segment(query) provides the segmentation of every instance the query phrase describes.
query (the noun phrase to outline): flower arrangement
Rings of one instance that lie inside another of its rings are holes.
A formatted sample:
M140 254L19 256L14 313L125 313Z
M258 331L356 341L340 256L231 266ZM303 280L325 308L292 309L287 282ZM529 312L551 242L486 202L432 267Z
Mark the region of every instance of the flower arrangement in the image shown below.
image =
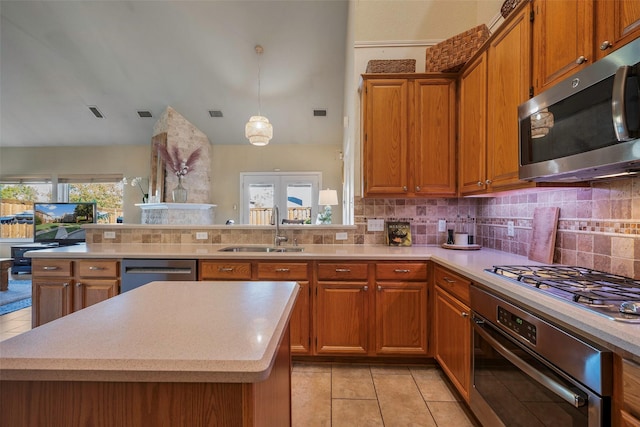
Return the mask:
M182 159L178 147L174 146L171 154L165 145L155 143L155 146L158 153L165 163L168 169L170 169L179 179L183 177L193 170L196 162L200 157L201 153L201 149L197 148L188 156L186 160Z
M131 186L135 187L137 186L140 190L142 194L143 198L143 203L146 203L148 199L148 195L147 191L144 190L141 183L144 179L141 177L132 177L134 178L130 178L130 182ZM129 180L126 176L122 180L123 185L127 185ZM148 182L147 185L148 187Z

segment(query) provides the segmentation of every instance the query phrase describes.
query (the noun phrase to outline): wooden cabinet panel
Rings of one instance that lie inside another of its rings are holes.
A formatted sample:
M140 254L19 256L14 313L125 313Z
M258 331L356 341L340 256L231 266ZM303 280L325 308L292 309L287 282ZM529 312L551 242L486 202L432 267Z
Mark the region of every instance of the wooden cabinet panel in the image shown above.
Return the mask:
M322 262L317 264L317 275L319 280L366 280L368 276L368 263L328 263Z
M534 62L534 82L536 94L594 62L594 0L534 0L534 23L533 28L534 50L536 58Z
M73 276L73 260L57 259L32 259L32 275L35 276L58 277L69 277Z
M41 279L33 278L32 291L32 326L36 327L69 314L73 311L73 306L72 283L69 279L43 278Z
M633 416L640 417L640 365L628 360L623 359L622 363L623 377L623 387L624 399L623 409Z
M434 270L435 280L436 285L440 286L444 290L457 298L465 304L470 304L470 286L471 282L467 279L440 266L436 266Z
M595 46L597 58L601 58L621 47L640 36L640 3L636 0L596 0L596 42Z
M435 356L443 370L468 403L471 383L471 334L470 309L438 286L435 287Z
M407 79L372 79L365 82L365 93L363 106L364 128L364 149L363 153L364 167L364 195L387 194L393 193L398 194L406 193L409 184L407 180L408 170L407 158L408 152L408 118L409 96L409 83Z
M318 282L317 287L316 328L316 354L357 354L366 355L368 351L369 311L369 290L366 283L333 282Z
M82 309L115 296L119 293L119 281L116 279L90 279L88 280L83 280L75 283L73 300L74 306L74 311Z
M458 189L462 196L487 191L485 182L487 178L486 166L487 158L486 140L487 84L487 54L484 53L478 57L464 70L460 80L459 99L459 132L458 155Z
M308 267L308 263L304 262L260 262L257 267L258 271L258 280L308 280L309 276Z
M425 281L427 278L427 266L425 262L403 263L390 262L392 263L375 263L376 280L396 280L419 281Z
M297 281L301 287L290 319L290 328L291 354L310 354L311 350L311 289L310 282L306 281Z
M632 415L623 410L622 412L621 410L621 427L640 427L640 419L635 417Z
M251 262L206 261L201 261L199 275L199 280L251 280L252 276Z
M120 273L119 268L119 261L115 260L79 260L77 263L77 276L85 278L118 278Z
M383 355L414 355L423 356L427 354L427 282L376 282L375 309L376 354Z
M535 185L520 181L518 177L519 159L519 151L518 106L529 98L529 89L531 82L530 51L531 53L531 24L529 18L529 9L525 7L508 20L495 38L491 40L487 51L488 71L487 98L490 103L487 113L487 191L496 191Z

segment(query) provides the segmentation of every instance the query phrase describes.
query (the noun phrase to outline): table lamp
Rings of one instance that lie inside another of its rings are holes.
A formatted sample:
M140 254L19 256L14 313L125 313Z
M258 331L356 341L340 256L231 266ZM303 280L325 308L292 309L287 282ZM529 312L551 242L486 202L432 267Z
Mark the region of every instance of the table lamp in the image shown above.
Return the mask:
M331 206L334 205L338 205L338 199L336 190L327 189L325 190L319 190L319 205L324 205L325 207L323 212L318 214L317 224L331 224L332 209Z

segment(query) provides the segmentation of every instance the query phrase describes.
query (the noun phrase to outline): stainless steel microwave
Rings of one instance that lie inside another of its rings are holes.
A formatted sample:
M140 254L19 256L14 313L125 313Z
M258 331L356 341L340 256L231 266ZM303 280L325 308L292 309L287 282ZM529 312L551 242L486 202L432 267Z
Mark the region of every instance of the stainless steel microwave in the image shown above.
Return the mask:
M520 160L519 175L520 179L544 182L576 182L640 172L640 39L637 39L531 99L519 106L519 152Z

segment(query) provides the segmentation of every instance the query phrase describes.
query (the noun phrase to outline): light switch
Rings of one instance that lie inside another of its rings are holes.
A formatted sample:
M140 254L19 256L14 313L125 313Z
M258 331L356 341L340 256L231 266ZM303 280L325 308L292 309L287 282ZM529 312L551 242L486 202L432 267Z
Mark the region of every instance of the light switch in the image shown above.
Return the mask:
M348 236L349 235L345 232L337 232L335 236L335 240L347 240Z
M384 220L382 219L368 219L367 222L367 231L384 231Z
M116 237L116 233L113 231L104 231L103 236L104 239L115 239Z
M514 222L512 221L508 221L507 224L507 236L510 237L514 237L515 235L515 231Z
M442 219L441 218L438 222L438 232L445 232L446 230L446 220Z
M206 240L208 237L208 233L206 232L196 232L196 239L199 240Z

